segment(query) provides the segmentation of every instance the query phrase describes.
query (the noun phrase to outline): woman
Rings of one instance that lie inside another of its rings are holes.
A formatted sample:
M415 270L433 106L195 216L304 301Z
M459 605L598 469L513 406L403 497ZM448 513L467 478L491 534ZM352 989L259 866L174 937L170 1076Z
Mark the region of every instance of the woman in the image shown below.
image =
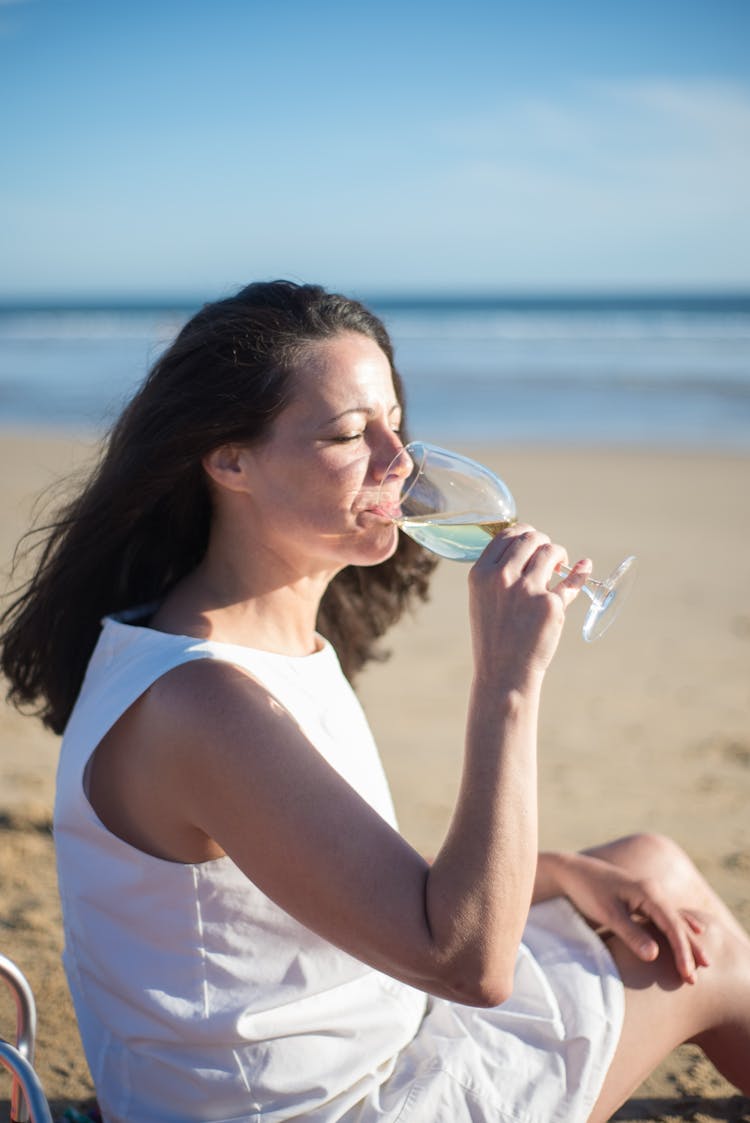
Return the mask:
M679 849L661 837L637 836L578 854L537 854L535 752L540 690L569 606L590 568L580 560L566 580L552 581L565 551L525 524L513 527L490 543L469 574L474 663L461 790L444 844L430 866L399 836L375 746L333 649L349 679L374 654L374 643L414 596L425 596L431 561L378 514L375 498L383 481L397 496L401 480L387 469L403 443L403 396L383 324L358 304L312 286L257 284L199 311L160 360L114 429L98 471L51 532L35 577L6 615L3 663L16 702L37 704L45 722L63 736L54 825L65 930L64 960L91 1069L107 1123L206 1120L503 1121L604 1121L666 1053L683 1040L697 1041L731 1081L750 1092L750 940Z

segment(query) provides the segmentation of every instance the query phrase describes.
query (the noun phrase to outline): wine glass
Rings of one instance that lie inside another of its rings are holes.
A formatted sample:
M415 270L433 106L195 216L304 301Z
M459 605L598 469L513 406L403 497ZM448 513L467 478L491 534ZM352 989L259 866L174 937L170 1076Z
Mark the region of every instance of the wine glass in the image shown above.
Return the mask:
M377 509L415 540L436 554L449 559L470 562L479 557L490 538L517 522L515 502L506 484L486 467L462 455L422 442L411 442L402 449L389 466L379 494ZM589 643L602 636L614 620L631 588L635 572L635 556L626 557L603 581L589 577L582 587L590 602L582 629L583 638ZM566 577L572 570L560 564L556 571Z

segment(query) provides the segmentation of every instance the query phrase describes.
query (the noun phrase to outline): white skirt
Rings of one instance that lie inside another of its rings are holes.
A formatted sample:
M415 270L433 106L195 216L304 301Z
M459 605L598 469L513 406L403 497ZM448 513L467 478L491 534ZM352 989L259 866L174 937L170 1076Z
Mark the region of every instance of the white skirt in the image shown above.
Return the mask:
M624 1011L624 991L617 969L607 948L566 899L558 898L532 907L517 961L513 997L495 1009L479 1009L433 998L415 1039L402 1051L388 1080L349 1116L358 1123L530 1123L586 1123L619 1041Z

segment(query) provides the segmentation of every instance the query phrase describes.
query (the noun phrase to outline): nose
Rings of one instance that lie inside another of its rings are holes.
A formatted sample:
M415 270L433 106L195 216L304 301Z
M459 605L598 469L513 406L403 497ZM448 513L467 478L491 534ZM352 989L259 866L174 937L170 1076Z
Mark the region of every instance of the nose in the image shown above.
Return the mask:
M388 438L380 449L372 449L370 465L370 478L377 489L376 504L382 512L396 522L401 516L402 510L401 505L404 494L410 487L410 477L415 467L409 447L404 445L399 435L389 429ZM379 459L377 455L387 453L390 458Z
M382 449L373 455L372 468L373 475L377 483L381 485L389 481L406 478L410 473L413 467L413 462L401 440L398 434L391 434L391 439L384 442Z

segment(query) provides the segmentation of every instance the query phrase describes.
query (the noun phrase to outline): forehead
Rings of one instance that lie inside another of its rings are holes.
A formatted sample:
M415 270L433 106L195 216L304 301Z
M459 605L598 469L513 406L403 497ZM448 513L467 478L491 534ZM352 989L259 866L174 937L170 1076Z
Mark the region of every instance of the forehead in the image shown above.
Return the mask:
M383 405L389 408L398 401L389 360L378 344L367 336L357 333L346 333L328 340L312 342L305 350L293 374L293 392L290 406L306 407L311 410L350 409L360 406L371 408Z

